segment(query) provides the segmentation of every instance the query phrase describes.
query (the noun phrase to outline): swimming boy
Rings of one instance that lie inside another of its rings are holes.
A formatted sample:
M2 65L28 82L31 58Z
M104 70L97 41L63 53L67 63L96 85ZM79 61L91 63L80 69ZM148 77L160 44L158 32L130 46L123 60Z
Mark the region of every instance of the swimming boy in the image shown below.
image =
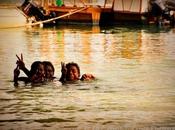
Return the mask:
M17 66L14 71L14 81L15 85L18 85L18 81L23 81L27 83L28 82L36 83L40 83L45 81L45 72L43 63L39 61L34 61L36 62L33 62L31 66L31 70L27 72L27 77L19 77L20 71L19 67L20 68L17 64Z
M55 80L54 73L55 70L53 64L49 61L43 61L45 72L45 77L47 81L52 81L54 78Z
M49 65L48 61L47 63L38 61L33 62L31 66L31 70L30 71L26 68L24 63L23 60L23 56L21 53L21 59L17 54L16 57L18 58L17 63L16 61L17 66L14 71L14 79L15 85L18 85L18 81L22 81L35 83L39 83L44 82L46 78L45 69L46 68L50 65L54 66L50 63ZM22 71L28 76L26 77L19 77L20 71L20 70L24 70ZM43 66L46 64L47 64L47 67ZM54 74L54 73L55 72L51 73ZM48 75L48 73L46 74ZM48 76L50 78L49 76L51 75Z
M93 80L96 78L91 74L83 74L81 78L80 77L80 69L78 64L73 62L68 63L66 64L62 62L61 61L61 65L62 69L61 70L62 74L60 78L60 81L64 83L64 82L69 81L76 81L80 80L85 81L89 80Z

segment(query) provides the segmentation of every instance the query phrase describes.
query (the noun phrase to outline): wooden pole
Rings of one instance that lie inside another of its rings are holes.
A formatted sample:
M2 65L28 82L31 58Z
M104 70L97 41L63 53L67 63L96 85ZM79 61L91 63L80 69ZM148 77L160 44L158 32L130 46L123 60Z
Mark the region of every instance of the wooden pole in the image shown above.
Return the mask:
M105 0L104 5L104 9L106 6L107 0Z
M132 3L133 5L133 0L132 0L129 10L130 11L131 11Z
M140 0L140 8L139 12L141 15L142 7L142 0Z
M114 12L114 8L115 0L113 0L112 9Z
M100 18L101 12L101 8L97 7L88 7L90 8L86 11L92 14L92 24L95 25L99 25Z
M123 0L122 0L122 5L123 11L124 13L124 5Z

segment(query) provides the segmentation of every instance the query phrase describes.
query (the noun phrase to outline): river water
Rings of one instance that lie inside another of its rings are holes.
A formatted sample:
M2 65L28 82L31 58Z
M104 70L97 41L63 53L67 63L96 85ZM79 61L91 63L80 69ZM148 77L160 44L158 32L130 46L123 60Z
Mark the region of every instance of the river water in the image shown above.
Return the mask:
M112 130L127 129L168 129L175 130L175 28L166 27L131 25L117 25L104 27L94 26L72 26L60 25L56 27L41 28L37 27L1 28L0 31L0 112L0 130L15 129L32 129L36 130L51 129L64 129L68 130L75 129L97 130L106 129ZM16 66L17 57L14 55L23 53L25 65L29 69L32 62L38 60L48 60L52 62L55 68L55 75L58 79L61 75L60 68L60 61L69 62L73 61L79 64L81 70L81 74L86 73L90 73L96 76L97 80L92 82L81 82L74 84L61 85L58 81L38 86L36 85L25 84L21 82L18 88L15 88L13 84L13 71Z

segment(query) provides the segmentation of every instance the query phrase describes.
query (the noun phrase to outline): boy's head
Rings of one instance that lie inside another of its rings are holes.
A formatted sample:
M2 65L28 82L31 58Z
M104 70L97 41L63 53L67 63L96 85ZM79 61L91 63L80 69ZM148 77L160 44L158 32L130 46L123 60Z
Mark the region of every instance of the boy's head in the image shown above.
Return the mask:
M37 61L33 62L33 64L31 66L31 70L30 71L31 73L30 78L32 82L37 82L35 83L39 82L43 82L45 78L45 74L44 65L43 63L39 61Z
M32 63L30 72L31 74L31 76L35 74L40 74L38 75L43 74L46 73L44 71L44 67L43 63L39 61L36 61Z
M69 63L67 63L66 66L67 71L66 78L67 81L74 81L79 80L80 74L80 69L77 63L71 62Z
M48 79L52 79L54 75L54 71L55 71L54 67L51 62L47 61L43 61L45 72L47 80Z

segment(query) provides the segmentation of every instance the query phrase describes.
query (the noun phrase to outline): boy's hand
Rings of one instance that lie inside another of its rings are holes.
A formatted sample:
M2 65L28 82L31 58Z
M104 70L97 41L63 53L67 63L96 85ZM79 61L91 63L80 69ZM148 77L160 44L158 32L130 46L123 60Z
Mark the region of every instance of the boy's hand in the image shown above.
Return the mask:
M94 80L96 78L91 74L83 74L81 78L81 80L85 81Z
M61 71L63 75L66 75L67 71L67 70L66 66L64 62L61 62Z
M24 69L25 67L25 65L23 61L23 56L21 52L21 59L16 53L16 56L18 59L16 63L19 67L19 69Z
M61 82L65 82L66 80L67 70L66 66L64 62L61 62L61 71L62 73L60 79Z

